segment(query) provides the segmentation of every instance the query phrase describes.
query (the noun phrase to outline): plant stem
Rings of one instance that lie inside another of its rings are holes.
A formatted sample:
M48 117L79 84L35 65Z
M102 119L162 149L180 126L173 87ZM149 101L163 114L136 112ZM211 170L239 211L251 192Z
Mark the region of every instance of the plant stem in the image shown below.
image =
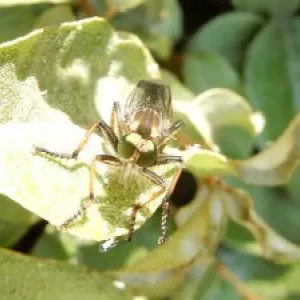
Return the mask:
M241 296L244 300L259 300L259 298L248 288L246 284L235 275L226 265L219 261L218 261L216 265L216 269L218 276L225 280L232 285Z

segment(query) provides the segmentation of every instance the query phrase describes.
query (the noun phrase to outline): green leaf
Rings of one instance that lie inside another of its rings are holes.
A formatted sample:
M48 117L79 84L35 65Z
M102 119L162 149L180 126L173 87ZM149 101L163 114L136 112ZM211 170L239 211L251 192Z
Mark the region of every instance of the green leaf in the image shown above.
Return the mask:
M135 82L142 78L159 75L157 66L143 45L135 36L115 33L104 20L94 18L78 22L66 23L58 27L35 31L26 37L0 47L1 58L0 79L2 87L0 94L2 103L0 115L2 123L11 122L0 126L0 161L1 169L0 191L26 208L54 224L59 225L75 213L82 202L88 198L89 188L89 165L96 154L109 152L108 146L100 137L92 136L88 145L81 154L78 161L65 161L34 153L32 145L42 146L54 151L72 152L84 136L85 131L77 126L89 127L101 117L108 121L113 100L125 101ZM101 208L95 205L89 209L87 219L81 219L86 225L76 226L69 231L86 239L103 240L128 233L131 205L139 200L143 201L155 191L148 181L143 179L128 181L125 188L120 190L120 177L123 173L117 169L99 166L99 179L95 183L96 199L101 202ZM162 200L158 198L148 207L142 210L137 220L137 229L146 221L145 215L151 216ZM163 175L168 169L160 170L159 174ZM103 184L109 179L109 184Z
M164 1L156 0L151 1L147 1L134 9L115 16L111 23L118 29L131 32L139 36L147 46L152 51L161 59L167 59L171 54L174 42L180 38L182 34L182 17L180 7L177 0L168 0Z
M290 0L286 1L282 0L231 0L232 4L238 9L249 11L251 11L267 13L278 16L287 15L289 15L295 13L300 6L300 1L298 0Z
M299 167L291 174L291 178L290 179L285 186L285 189L287 193L296 204L300 207L300 201L299 197L300 195L299 191L300 173L300 169Z
M70 0L1 0L0 6L6 6L23 5L29 5L43 3L59 4L62 3L70 2Z
M217 246L223 234L227 219L222 206L218 189L211 192L209 189L204 189L198 195L193 202L183 208L176 216L176 222L179 228L166 242L164 245L157 248L133 263L121 269L107 273L114 278L123 282L132 290L137 294L141 294L154 297L161 297L169 295L180 286L185 275L194 266L196 262L203 266L210 265Z
M0 198L0 245L3 247L7 247L11 246L19 240L26 232L30 227L37 219L33 214L23 208L19 205L8 198L1 195Z
M213 263L208 267L206 267L201 264L195 266L192 272L193 274L197 274L196 276L190 277L188 281L186 281L184 285L173 294L171 300L179 300L183 299L188 300L205 299L204 297L212 286L215 285L216 279L216 274Z
M214 285L209 289L207 293L203 299L208 300L222 299L225 300L240 300L242 299L239 294L229 283L224 280L220 278L216 278L214 282Z
M300 157L300 114L298 114L285 131L274 143L258 154L248 160L232 161L236 168L239 178L245 182L250 184L261 185L277 185L287 183L292 173L298 164Z
M255 243L253 236L246 229L239 224L234 222L230 220L226 229L226 232L225 237L223 241L227 244L234 247L247 251L254 246L256 246Z
M183 73L184 81L189 88L195 93L199 93L211 88L227 88L239 91L241 87L239 76L226 59L218 55L203 51L199 51L196 53L187 53L184 59L183 66Z
M0 249L0 258L1 296L4 299L19 300L19 299L30 300L40 299L49 300L55 299L60 300L73 300L116 299L131 299L129 293L116 288L109 278L94 271L93 270L68 264L43 259L43 260L22 255L2 249Z
M262 284L266 284L275 282L278 278L280 281L280 277L285 274L288 269L287 265L277 264L262 257L251 254L244 253L239 250L229 247L226 245L221 245L218 252L218 258L222 260L222 262L230 268L239 279L244 280L246 284L249 283L250 288L255 282L259 282Z
M222 247L218 254L222 260L238 278L244 280L245 286L256 295L257 295L258 299L270 300L277 299L275 300L298 299L300 295L299 284L298 280L299 276L299 264L294 264L290 266L284 266L273 263L252 255L248 255L227 247Z
M244 128L239 127L235 126L224 126L217 131L215 135L215 141L220 148L222 153L228 157L236 159L244 159L250 156L252 152L254 141L254 136L248 131Z
M34 26L35 29L44 27L49 26L53 26L58 25L64 22L70 21L74 21L75 17L70 6L66 5L58 5L51 7L44 11L36 20Z
M251 13L243 12L230 12L217 17L205 24L188 42L187 51L192 54L196 54L203 51L217 54L225 58L236 68L240 68L243 60L245 50L249 42L259 27L263 24L263 20L261 17Z
M31 251L31 254L37 256L45 258L52 258L56 260L68 261L77 262L74 258L77 252L78 248L79 241L75 237L65 233L61 233L56 230L53 226L48 224L43 234L37 241Z
M19 7L11 7L0 8L0 43L14 39L28 33L32 28L34 24L36 18L36 14L31 6L21 6ZM1 7L1 3L0 6Z
M277 138L286 127L300 107L300 97L298 69L299 69L299 54L297 41L300 31L300 23L298 19L288 21L274 21L262 29L253 41L249 49L245 70L245 78L246 90L250 100L256 109L262 112L266 119L266 127L262 135L265 141L273 140Z

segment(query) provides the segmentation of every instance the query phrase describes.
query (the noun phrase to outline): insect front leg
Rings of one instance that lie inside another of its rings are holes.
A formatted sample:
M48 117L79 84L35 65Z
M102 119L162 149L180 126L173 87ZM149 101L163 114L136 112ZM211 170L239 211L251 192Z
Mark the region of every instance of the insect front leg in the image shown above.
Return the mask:
M93 160L91 164L90 171L90 180L89 193L89 197L88 201L81 203L80 208L69 218L61 225L59 227L60 230L64 230L69 227L69 225L79 217L83 215L90 206L95 203L94 183L95 179L95 168L97 163L105 163L103 164L118 166L122 164L119 159L113 156L109 155L97 155Z
M92 125L90 129L86 132L84 137L78 146L71 154L67 153L63 153L51 151L39 146L34 146L36 152L46 153L47 154L51 156L60 158L69 159L75 159L77 158L79 154L87 143L92 133L98 128L102 131L107 138L110 143L116 152L118 140L115 134L111 128L103 121L97 121Z

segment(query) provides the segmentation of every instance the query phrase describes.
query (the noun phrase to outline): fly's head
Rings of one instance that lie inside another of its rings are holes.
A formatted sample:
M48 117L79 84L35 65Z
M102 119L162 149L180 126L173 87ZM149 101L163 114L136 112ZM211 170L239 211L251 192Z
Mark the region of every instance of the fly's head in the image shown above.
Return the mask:
M119 155L123 158L129 160L138 165L142 167L146 167L150 166L154 164L157 158L158 154L157 147L154 141L150 139L143 138L140 134L135 132L131 132L123 136L119 140L117 150Z

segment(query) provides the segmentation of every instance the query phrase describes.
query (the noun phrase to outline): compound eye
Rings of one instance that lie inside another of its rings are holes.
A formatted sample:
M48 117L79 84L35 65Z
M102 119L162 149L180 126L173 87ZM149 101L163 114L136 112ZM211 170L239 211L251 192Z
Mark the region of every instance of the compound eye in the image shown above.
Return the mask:
M126 159L130 158L134 153L136 150L136 146L135 142L130 139L129 136L130 135L126 135L122 137L121 137L118 143L117 150L118 154L122 157Z
M142 151L140 148L139 151L139 156L137 162L138 165L142 167L146 167L150 166L154 164L157 158L157 149L155 145L152 141L150 141L143 147Z

